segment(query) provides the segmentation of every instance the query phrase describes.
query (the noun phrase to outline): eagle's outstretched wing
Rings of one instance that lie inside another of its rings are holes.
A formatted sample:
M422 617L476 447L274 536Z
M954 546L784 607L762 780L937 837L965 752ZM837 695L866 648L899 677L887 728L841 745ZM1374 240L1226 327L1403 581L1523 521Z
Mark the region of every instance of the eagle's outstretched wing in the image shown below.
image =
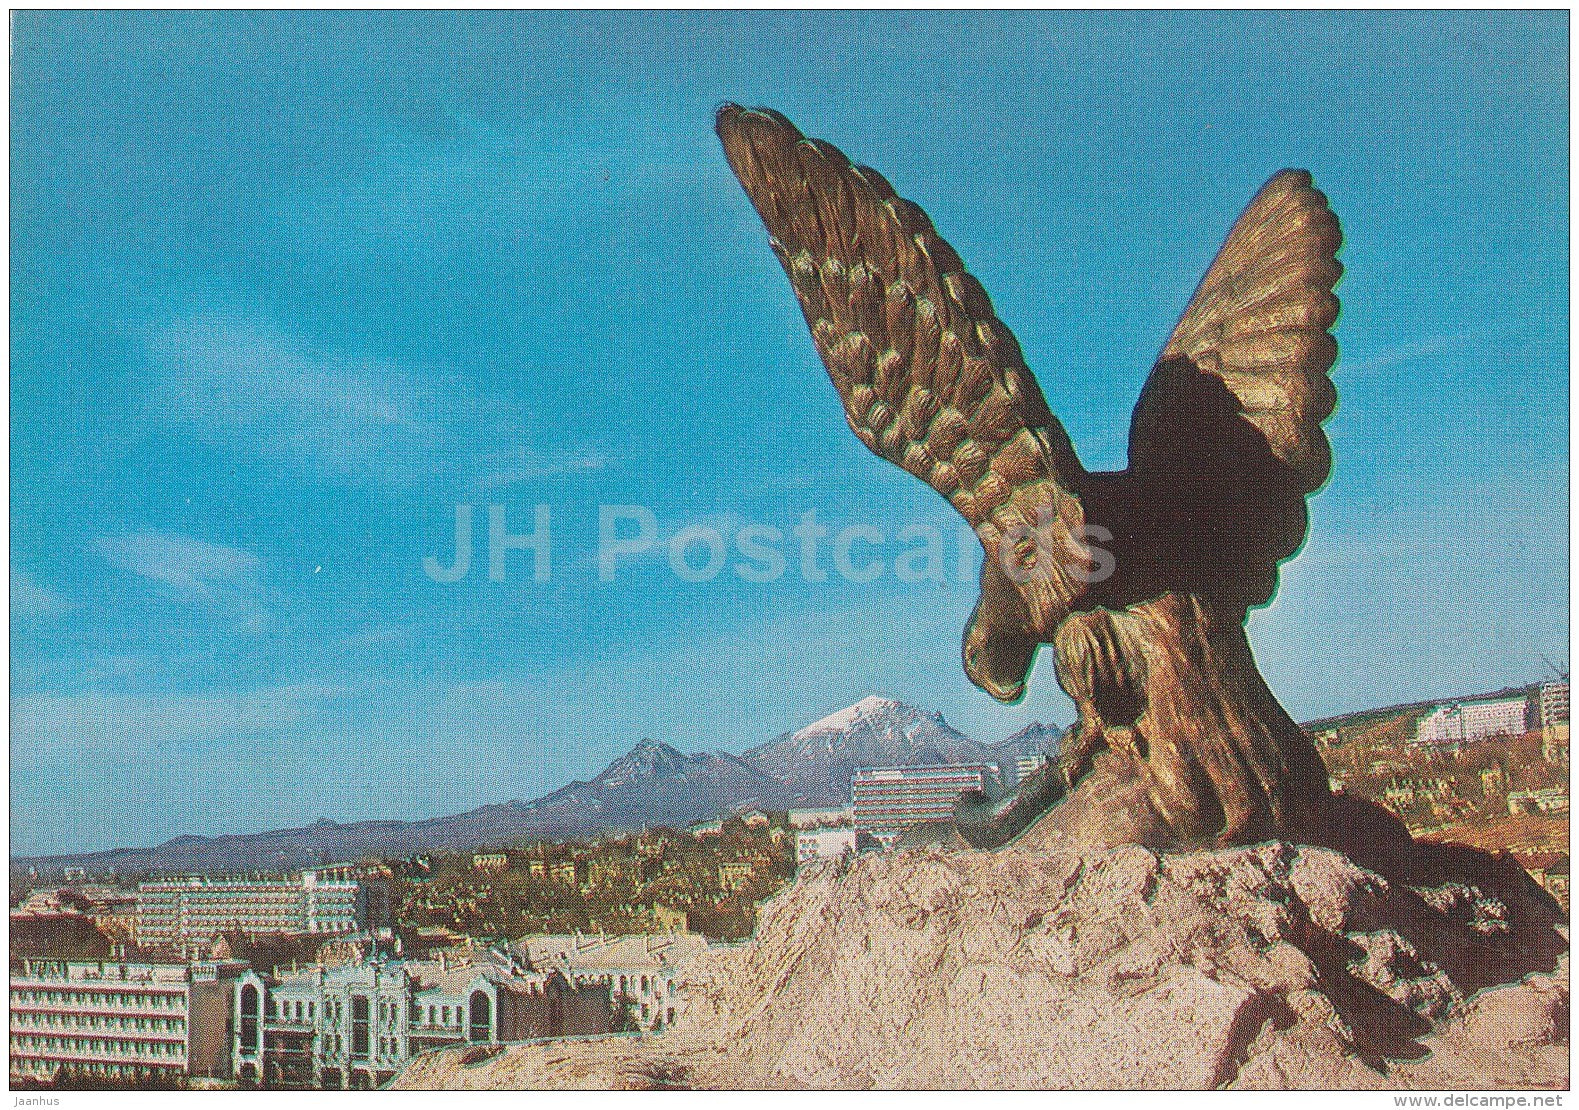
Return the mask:
M1080 507L1064 480L1080 470L1065 433L1052 414L1011 333L994 314L988 297L918 206L900 197L877 171L854 165L835 147L803 135L778 113L726 105L718 112L717 129L728 160L770 233L772 248L786 270L853 432L874 452L920 478L946 497L973 527L987 552L988 575L1004 550L1033 526L1080 524ZM1077 588L1059 559L1050 560L1018 590L1034 611L1060 619ZM1017 556L1034 564L1034 536Z
M1236 222L1167 342L1137 403L1130 435L1128 486L1122 498L1133 510L1116 514L1129 525L1119 542L1133 544L1135 562L1151 569L1143 589L1187 589L1233 606L1262 604L1275 590L1277 563L1299 549L1307 528L1305 497L1325 483L1331 464L1330 446L1321 426L1336 405L1329 373L1338 349L1329 331L1339 312L1334 287L1343 270L1335 255L1342 240L1338 222L1306 171L1286 170L1269 179Z
M1322 486L1331 468L1330 447L1321 425L1334 409L1335 392L1328 374L1338 352L1330 331L1340 308L1333 290L1343 270L1335 255L1342 239L1338 221L1306 171L1284 170L1269 180L1240 216L1171 335L1159 361L1180 355L1223 381L1239 400L1247 419L1262 433L1275 457L1292 471L1306 494Z

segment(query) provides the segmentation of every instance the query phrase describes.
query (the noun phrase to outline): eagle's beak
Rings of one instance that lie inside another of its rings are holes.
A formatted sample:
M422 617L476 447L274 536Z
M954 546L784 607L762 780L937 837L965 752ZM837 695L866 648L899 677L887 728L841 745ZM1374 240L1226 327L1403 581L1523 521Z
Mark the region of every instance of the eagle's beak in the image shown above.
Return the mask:
M985 679L976 684L998 701L1007 704L1013 704L1022 699L1026 691L1026 687L1023 681L1008 685L1004 685Z

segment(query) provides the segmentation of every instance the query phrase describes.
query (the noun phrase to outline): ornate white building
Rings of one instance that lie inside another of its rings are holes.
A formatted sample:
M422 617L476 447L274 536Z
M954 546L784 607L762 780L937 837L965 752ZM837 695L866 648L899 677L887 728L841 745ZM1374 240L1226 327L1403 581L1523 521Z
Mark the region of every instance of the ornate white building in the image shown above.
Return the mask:
M235 994L234 1055L237 1078L248 1085L373 1089L390 1080L410 1058L427 1050L465 1043L499 1043L569 1035L591 1035L609 1031L613 1018L608 991L594 986L575 987L560 973L527 971L506 953L484 950L450 950L426 960L370 959L327 968L318 966L274 978L251 971L240 978Z
M514 956L535 971L560 971L574 985L596 984L607 988L617 1007L624 1005L642 1030L659 1030L673 1023L686 1004L680 974L684 964L709 948L707 939L697 933L678 932L616 936L581 934L560 935L544 934L526 936L510 946Z
M857 829L847 826L799 831L796 837L797 867L821 859L836 859L848 854L853 855L857 850Z

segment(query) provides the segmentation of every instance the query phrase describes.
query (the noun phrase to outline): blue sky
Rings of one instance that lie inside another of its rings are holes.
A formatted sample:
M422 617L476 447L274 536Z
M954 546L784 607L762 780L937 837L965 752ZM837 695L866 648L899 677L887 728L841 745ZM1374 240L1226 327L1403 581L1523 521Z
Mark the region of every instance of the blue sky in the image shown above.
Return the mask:
M14 14L12 90L12 852L89 849L336 820L422 817L540 793L594 772L641 737L737 751L877 691L941 711L962 731L995 741L1032 719L1072 719L1045 660L1021 706L999 707L963 677L957 645L976 587L954 572L960 541L950 509L927 488L868 455L847 429L764 233L716 147L711 114L722 100L772 106L881 171L926 209L986 286L1089 467L1121 468L1130 410L1147 367L1233 218L1266 176L1288 164L1311 169L1346 228L1333 480L1312 502L1312 537L1250 629L1267 680L1297 717L1523 682L1567 658L1567 13L811 13L29 13ZM669 567L662 544L688 525L790 529L810 510L829 528L876 527L885 571L868 583L839 576L823 543L824 581L803 580L793 539L780 542L792 572L769 584L738 576L686 582ZM647 506L659 544L598 580L599 504ZM503 583L486 576L487 505L517 534L550 506L550 580L534 582L530 552L507 552ZM895 575L901 528L942 528L946 582ZM424 574L423 558L451 559L456 504L476 505L477 566L452 585Z

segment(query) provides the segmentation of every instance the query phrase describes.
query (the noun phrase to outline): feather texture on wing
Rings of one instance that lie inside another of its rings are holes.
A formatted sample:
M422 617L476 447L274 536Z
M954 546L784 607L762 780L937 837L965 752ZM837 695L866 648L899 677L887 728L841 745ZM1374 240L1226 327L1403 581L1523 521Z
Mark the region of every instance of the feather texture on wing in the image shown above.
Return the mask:
M1192 594L1237 619L1275 592L1279 564L1299 548L1308 527L1306 497L1326 480L1331 453L1322 425L1336 402L1328 372L1335 359L1339 225L1306 171L1285 170L1268 181L1238 219L1160 354L1134 408L1127 470L1111 474L1087 474L986 294L918 206L899 197L880 173L853 163L826 142L806 138L778 113L724 106L716 124L730 164L766 226L854 432L871 450L931 485L972 525L986 551L981 600L967 630L964 655L972 679L1006 701L1018 696L1038 643L1050 643L1069 613L1099 607L1117 611L1173 591ZM1110 546L1107 575L1093 575L1088 535Z
M1295 472L1305 494L1320 488L1331 469L1330 447L1320 424L1333 412L1336 396L1328 374L1338 348L1329 332L1340 307L1333 289L1343 270L1335 255L1342 239L1339 226L1322 193L1313 188L1309 172L1286 169L1270 179L1239 217L1164 348L1158 364L1182 355L1200 370L1219 376L1239 401L1246 418L1263 434L1274 456Z
M877 171L854 165L832 145L808 139L778 113L726 105L719 113L718 129L728 160L770 233L772 248L789 276L823 362L841 398L849 426L869 449L921 479L947 498L976 531L990 559L998 557L1003 540L1047 521L1050 512L1067 524L1079 524L1079 505L1061 482L1079 469L1061 425L1055 420L1010 331L994 314L988 296L918 206L900 197Z
M1279 563L1299 549L1308 528L1307 496L1324 484L1332 458L1322 423L1333 411L1336 395L1328 373L1337 354L1330 331L1339 311L1333 288L1343 270L1335 256L1341 240L1338 222L1307 172L1287 169L1271 177L1239 217L1167 342L1137 401L1130 433L1129 468L1112 488L1112 514L1122 562L1130 566L1141 594L1180 588L1237 609L1266 603L1275 593Z

